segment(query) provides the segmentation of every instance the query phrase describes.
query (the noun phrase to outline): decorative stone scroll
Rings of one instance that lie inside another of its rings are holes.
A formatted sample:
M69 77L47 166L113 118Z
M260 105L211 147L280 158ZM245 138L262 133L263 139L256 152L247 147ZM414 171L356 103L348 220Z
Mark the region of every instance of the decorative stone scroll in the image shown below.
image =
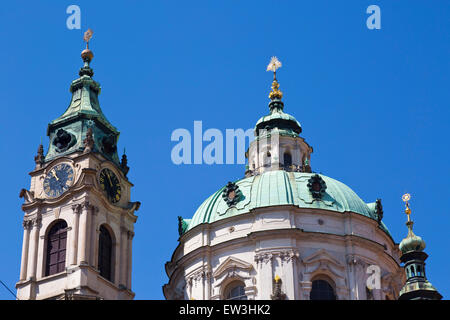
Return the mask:
M242 201L242 193L238 186L234 183L230 182L228 182L222 194L222 197L229 207L236 205L241 199Z

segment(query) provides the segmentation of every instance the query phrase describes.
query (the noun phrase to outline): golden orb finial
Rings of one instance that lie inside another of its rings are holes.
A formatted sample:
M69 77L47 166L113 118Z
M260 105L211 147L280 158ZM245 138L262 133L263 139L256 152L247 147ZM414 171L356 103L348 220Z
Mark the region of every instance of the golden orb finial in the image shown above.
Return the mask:
M84 34L83 40L86 42L86 49L82 51L81 56L83 60L84 61L89 63L92 59L94 55L93 56L93 52L89 49L89 42L92 37L93 33L93 31L89 28Z
M266 71L272 71L274 75L274 79L272 85L272 90L269 95L269 98L272 100L276 98L281 99L283 95L281 91L279 89L279 84L276 78L276 73L277 69L281 68L282 65L278 58L274 56L274 57L271 58L270 62L267 67Z
M277 274L274 279L276 281L274 282L279 282L281 279Z
M408 217L408 221L410 221L410 218L411 210L409 206L409 200L411 199L411 195L408 193L407 193L402 196L402 199L405 203L405 208L406 206L405 213L406 213Z

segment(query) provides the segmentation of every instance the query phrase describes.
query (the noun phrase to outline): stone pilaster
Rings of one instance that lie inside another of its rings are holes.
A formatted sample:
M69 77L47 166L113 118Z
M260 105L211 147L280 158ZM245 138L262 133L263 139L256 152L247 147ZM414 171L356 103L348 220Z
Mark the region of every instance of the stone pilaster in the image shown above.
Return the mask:
M270 300L272 292L272 281L268 281L267 279L273 279L273 257L272 253L268 252L264 252L255 254L255 260L257 264L257 268L258 272L257 273L258 279L257 283L259 287L258 294L258 300Z
M36 279L37 271L38 246L39 242L39 234L41 226L42 219L39 214L39 216L34 219L33 221L33 225L31 233L31 237L29 250L29 254L30 258L28 266L29 270L28 274L28 278L30 278L34 280Z
M124 227L120 227L120 244L119 265L119 286L126 287L127 285L127 248L128 244L127 237L128 230Z
M287 250L279 253L279 257L281 262L282 276L283 281L282 283L284 288L284 292L289 300L294 300L299 296L298 291L298 278L296 270L296 265L299 254L297 251L291 250Z
M84 201L81 205L82 210L80 216L79 235L78 254L78 265L84 265L88 264L89 253L90 249L89 245L90 231L90 226L88 222L92 211L93 207L88 201Z
M73 214L74 214L73 219L73 227L71 231L70 248L70 259L69 263L72 265L76 265L77 263L78 249L78 243L79 223L81 210L81 206L80 204L76 204L72 206Z
M32 227L32 221L28 220L24 220L23 223L24 230L23 241L22 251L21 264L20 277L20 281L26 280L27 276L28 259L29 249L30 234Z
M97 223L97 218L99 210L99 208L97 207L93 207L92 210L90 225L90 249L91 247L90 254L90 265L97 269L98 265L98 250Z
M134 232L130 231L128 231L127 236L128 241L127 260L127 287L130 291L131 290L132 274L132 240L134 236Z

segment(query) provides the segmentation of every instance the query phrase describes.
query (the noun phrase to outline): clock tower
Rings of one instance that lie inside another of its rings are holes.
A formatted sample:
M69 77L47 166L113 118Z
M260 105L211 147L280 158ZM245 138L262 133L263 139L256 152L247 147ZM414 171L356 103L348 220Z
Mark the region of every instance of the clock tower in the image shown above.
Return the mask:
M49 144L46 155L41 143L35 158L35 169L30 173L31 179L30 190L22 189L19 196L25 199L22 208L25 213L23 223L24 229L20 276L16 286L18 299L134 299L134 294L131 288L133 230L137 217L134 213L141 204L130 200L130 190L133 185L127 178L128 169L125 153L119 161L117 150L119 132L106 118L99 105L100 84L92 79L94 73L90 66L93 54L88 45L93 32L89 30L85 34L86 48L81 55L84 65L79 72L79 78L73 81L70 86L72 97L69 107L60 117L49 123L47 130Z

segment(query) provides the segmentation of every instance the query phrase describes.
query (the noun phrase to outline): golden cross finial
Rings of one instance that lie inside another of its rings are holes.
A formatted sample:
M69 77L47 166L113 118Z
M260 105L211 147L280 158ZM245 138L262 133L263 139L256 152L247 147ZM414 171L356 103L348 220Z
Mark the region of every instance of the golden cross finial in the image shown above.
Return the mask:
M282 65L278 58L274 56L274 57L271 58L270 62L267 67L266 71L272 71L274 74L274 79L272 85L272 90L269 95L270 100L277 99L281 99L283 94L282 93L279 89L279 84L276 78L276 72Z
M409 200L411 199L411 195L408 193L407 193L402 196L402 200L405 202L406 210L405 208L405 213L406 213L408 217L408 221L410 221L410 218L411 210L409 206Z
M93 32L90 28L84 33L84 37L83 38L86 43L86 47L88 50L89 46L89 42L92 37L93 33Z
M280 61L279 61L277 57L273 56L271 59L271 60L267 67L266 71L272 71L274 74L274 81L276 78L276 70L280 68L282 65Z

